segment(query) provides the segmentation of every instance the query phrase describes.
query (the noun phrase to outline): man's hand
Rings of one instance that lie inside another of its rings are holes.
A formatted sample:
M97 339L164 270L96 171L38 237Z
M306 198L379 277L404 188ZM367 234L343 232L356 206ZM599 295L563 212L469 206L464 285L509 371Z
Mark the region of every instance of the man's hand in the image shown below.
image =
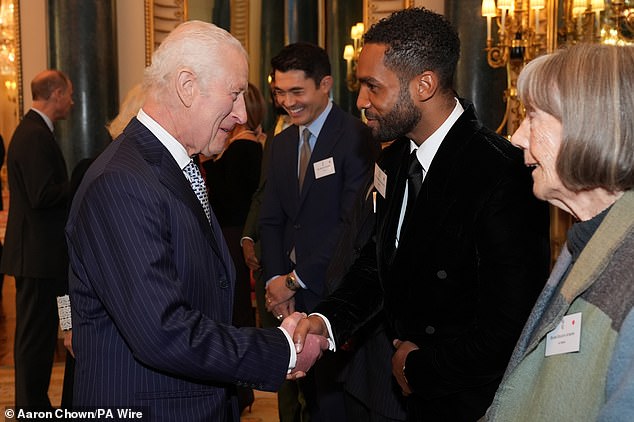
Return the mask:
M308 334L301 352L297 354L297 359L295 368L287 375L287 379L295 380L306 376L308 371L322 355L324 351L328 350L329 345L327 338L313 334Z
M411 351L420 349L417 345L408 341L402 341L396 338L393 342L394 347L397 349L392 358L392 368L393 374L400 386L404 395L409 396L412 392L404 373L405 369L405 363L408 355Z
M298 324L302 319L306 317L305 313L294 312L284 319L280 325L292 338L296 328Z
M293 341L294 341L297 353L302 353L303 348L307 345L307 338L310 333L327 339L329 335L327 327L325 323L321 317L314 315L303 319L299 322L293 336Z
M250 270L255 271L259 270L261 267L258 258L256 257L254 243L252 239L246 238L242 238L242 250L245 263Z
M266 307L268 311L273 313L280 320L280 315L284 318L294 311L294 301L284 304L294 297L295 293L296 292L286 287L286 275L282 275L274 278L269 282L266 288Z
M295 298L291 297L290 299L277 305L272 307L271 311L276 318L280 321L295 312Z

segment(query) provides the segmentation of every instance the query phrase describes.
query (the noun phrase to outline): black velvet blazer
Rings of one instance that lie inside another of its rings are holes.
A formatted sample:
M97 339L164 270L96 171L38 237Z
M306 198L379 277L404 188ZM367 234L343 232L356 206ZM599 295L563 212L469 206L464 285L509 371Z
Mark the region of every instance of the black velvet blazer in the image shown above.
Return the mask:
M408 356L406 375L414 394L411 398L410 417L438 420L474 420L483 415L492 398L531 308L547 277L549 261L547 205L534 199L530 174L523 164L522 154L505 139L483 127L476 116L472 105L464 103L465 110L444 139L428 171L413 211L413 217L402 227L398 249L395 245L396 231L404 192L410 140L400 138L385 150L380 166L387 175L386 199L378 195L375 236L367 245L338 290L314 310L327 316L331 321L337 344L341 344L380 309L384 310L391 335L395 338L412 341L421 348Z

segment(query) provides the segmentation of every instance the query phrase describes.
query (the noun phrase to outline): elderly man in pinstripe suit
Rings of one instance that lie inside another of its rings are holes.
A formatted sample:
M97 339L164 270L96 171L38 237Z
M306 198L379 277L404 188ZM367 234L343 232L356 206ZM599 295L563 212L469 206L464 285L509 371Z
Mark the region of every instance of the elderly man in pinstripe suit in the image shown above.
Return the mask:
M191 20L177 27L156 51L143 79L147 98L136 118L132 119L121 136L106 149L87 172L73 202L66 230L71 264L70 287L74 327L73 346L77 361L74 405L81 407L121 407L141 409L147 420L193 420L235 421L239 420L235 387L240 385L265 390L277 390L290 369L301 370L321 352L316 343L312 355L296 355L289 336L300 314L294 314L277 329L234 328L231 324L235 270L219 226L209 205L198 169L190 164L196 154L212 155L220 153L233 126L246 120L244 93L247 86L247 56L240 43L227 32L211 24Z

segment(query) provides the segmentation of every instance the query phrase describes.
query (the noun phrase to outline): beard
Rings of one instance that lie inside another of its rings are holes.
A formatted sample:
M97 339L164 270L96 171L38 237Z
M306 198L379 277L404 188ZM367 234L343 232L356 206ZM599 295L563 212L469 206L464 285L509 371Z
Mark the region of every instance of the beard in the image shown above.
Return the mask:
M415 105L412 100L406 87L401 86L399 98L393 109L383 116L371 116L377 123L377 127L372 129L373 135L378 142L388 142L406 134L412 131L419 122L421 118L421 112Z

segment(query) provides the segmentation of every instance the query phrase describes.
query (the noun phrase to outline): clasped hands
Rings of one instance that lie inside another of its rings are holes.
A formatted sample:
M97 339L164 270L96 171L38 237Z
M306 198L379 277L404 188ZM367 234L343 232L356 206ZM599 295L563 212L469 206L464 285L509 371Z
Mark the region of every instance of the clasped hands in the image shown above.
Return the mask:
M322 319L316 316L307 317L305 313L294 312L282 321L281 327L285 329L293 339L297 356L296 365L287 376L287 379L293 380L304 377L308 371L322 355L323 351L328 350L329 346L327 329Z
M328 330L324 320L320 317L315 315L307 317L304 313L295 312L285 319L281 324L293 338L297 354L297 365L286 378L289 379L295 379L303 377L316 361L329 346L328 340L329 336ZM417 345L409 341L403 341L399 339L394 339L393 344L396 350L392 359L392 368L393 374L400 386L405 396L411 395L412 391L404 372L406 360L410 352L418 349Z

